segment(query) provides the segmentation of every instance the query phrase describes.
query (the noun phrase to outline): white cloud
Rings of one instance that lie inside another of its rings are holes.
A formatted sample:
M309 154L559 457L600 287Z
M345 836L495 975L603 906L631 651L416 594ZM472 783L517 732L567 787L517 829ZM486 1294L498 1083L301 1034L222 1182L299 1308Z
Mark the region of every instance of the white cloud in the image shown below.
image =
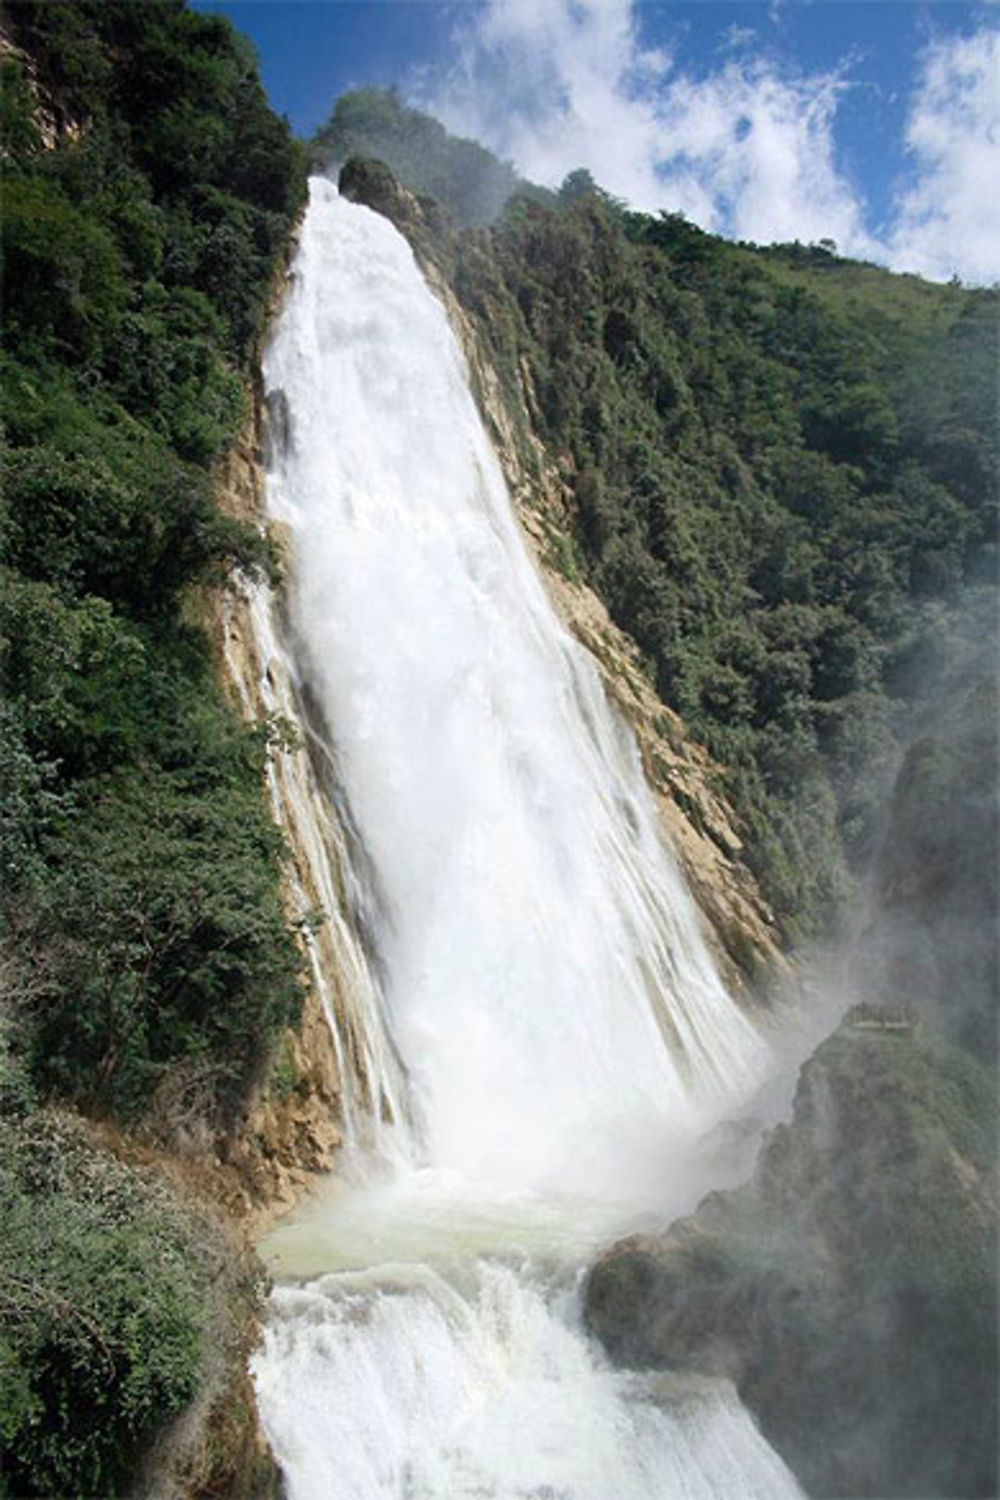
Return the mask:
M664 147L660 178L666 190L680 194L681 207L693 186L708 200L707 218L691 214L708 228L755 241L833 238L847 253L866 254L872 249L855 196L835 168L833 122L844 85L836 74L788 80L763 60L731 62L713 76L699 81L679 77L671 85L660 117Z
M887 240L878 240L865 228L865 207L836 162L836 120L851 86L846 69L820 74L795 73L753 47L754 38L731 31L715 71L697 79L678 70L670 53L641 45L633 0L488 0L458 32L456 63L444 85L419 100L453 129L484 141L532 180L555 187L574 167L587 167L603 187L643 210L680 210L707 229L756 241L833 238L843 252L942 277L991 279L990 244L996 245L997 126L988 134L1000 63L996 31L939 43L929 50L909 121L907 143L918 172L889 221L895 225Z
M441 92L428 103L451 128L484 140L532 180L554 186L575 167L587 166L604 187L646 207L655 191L656 96L671 66L669 55L639 46L629 3L625 0L494 0L459 32L458 63Z
M939 279L955 273L969 281L988 282L1000 277L1000 30L985 28L972 36L938 40L925 54L923 72L908 118L905 141L916 172L914 183L902 194L888 248L892 265Z
M856 253L868 252L859 211L835 170L832 125L843 82L836 74L789 80L763 60L731 55L753 41L752 33L729 32L729 59L713 76L697 81L677 71L668 52L641 47L631 0L492 0L460 34L459 60L444 88L427 102L452 128L486 141L530 179L554 186L572 169L585 165L604 188L642 209L680 209L708 229L760 240L831 237Z

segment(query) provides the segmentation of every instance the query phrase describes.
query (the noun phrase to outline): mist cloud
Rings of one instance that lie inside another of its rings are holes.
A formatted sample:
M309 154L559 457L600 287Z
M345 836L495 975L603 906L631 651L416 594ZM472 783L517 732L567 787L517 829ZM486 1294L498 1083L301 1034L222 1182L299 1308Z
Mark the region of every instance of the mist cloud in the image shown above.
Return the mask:
M671 52L642 45L634 0L490 0L458 25L455 60L446 80L424 90L420 101L456 131L484 141L532 180L554 187L574 167L587 167L603 187L644 211L679 210L707 229L755 241L834 239L843 252L929 275L983 281L995 277L1000 225L990 184L1000 181L1000 129L996 83L1000 59L997 29L985 26L974 36L938 40L926 49L904 136L913 171L897 192L886 229L877 235L866 226L865 205L836 160L837 115L852 84L850 58L832 73L796 73L764 51L752 31L733 28L714 71L697 78L680 70Z

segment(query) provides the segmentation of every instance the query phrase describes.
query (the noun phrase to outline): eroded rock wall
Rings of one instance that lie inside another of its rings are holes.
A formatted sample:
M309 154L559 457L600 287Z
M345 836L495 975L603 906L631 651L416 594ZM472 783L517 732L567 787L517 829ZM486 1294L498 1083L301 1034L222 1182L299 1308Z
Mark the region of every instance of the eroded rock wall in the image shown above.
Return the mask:
M306 990L300 1028L286 1033L271 1082L257 1097L233 1153L255 1210L265 1205L276 1210L291 1204L311 1173L329 1167L341 1138L338 1126L343 1079L315 975ZM261 722L291 702L291 687L268 631L262 629L269 603L258 591L235 586L217 601L213 625L227 683L246 718ZM330 814L302 743L297 748L272 752L269 779L273 811L287 839L289 854L283 883L289 919L299 925L321 906L310 831L302 825L309 811L321 807ZM224 459L217 476L217 494L223 510L259 525L264 525L264 471L262 457L262 408L257 397L245 433ZM337 956L331 932L321 928L309 940L315 945L317 962L336 982Z

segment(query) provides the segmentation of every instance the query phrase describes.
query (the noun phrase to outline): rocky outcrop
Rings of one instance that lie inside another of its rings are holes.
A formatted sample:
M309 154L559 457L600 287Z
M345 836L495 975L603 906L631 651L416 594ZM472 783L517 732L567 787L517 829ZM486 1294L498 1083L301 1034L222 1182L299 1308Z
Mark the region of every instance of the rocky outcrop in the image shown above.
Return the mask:
M406 234L427 240L428 235L445 229L445 216L434 200L417 196L397 180L389 167L375 159L353 156L346 163L339 174L338 187L343 197L371 208L389 219Z
M585 1295L587 1323L621 1365L687 1369L731 1377L764 1431L812 1495L845 1497L985 1497L997 1494L996 1100L992 1077L975 1059L902 1023L879 1027L867 1013L847 1021L803 1068L791 1124L779 1126L766 1142L753 1183L735 1192L711 1195L693 1216L674 1225L663 1237L626 1240L601 1257L589 1275Z
M33 56L15 43L0 21L0 65L15 59L23 71L23 77L32 98L32 110L39 139L44 150L51 151L63 143L79 141L84 134L87 122L75 119L69 114L62 100L39 83L37 64Z
M352 1121L363 1131L366 1118L390 1125L402 1110L399 1066L386 1028L370 960L366 901L356 872L363 857L352 836L333 776L329 730L298 685L289 650L280 577L287 564L288 539L277 525L266 526L265 450L278 449L287 438L287 418L278 402L267 407L260 387L252 391L248 422L217 468L214 493L223 512L266 529L279 581L272 586L235 582L203 598L203 622L216 645L220 674L242 714L253 723L270 725L269 789L274 817L285 837L284 892L289 922L299 931L306 979L302 1017L296 1029L285 1032L271 1069L225 1147L225 1164L234 1183L230 1206L258 1232L273 1217L293 1207L320 1174L331 1169ZM285 284L275 289L270 316L277 316Z
M409 241L429 283L444 304L468 361L473 392L501 463L524 530L553 603L562 620L595 658L609 695L635 730L644 766L672 844L705 921L705 933L736 994L747 996L785 968L777 926L750 870L741 860L743 843L732 808L719 790L720 769L687 733L683 721L662 702L646 674L636 644L613 623L603 603L576 572L572 540L574 505L572 468L567 457L557 461L546 450L534 429L539 405L523 360L505 382L488 356L489 308L484 305L475 316L460 302L451 285L453 255L448 224L437 206L402 187L385 164L355 157L341 170L340 191L390 218Z

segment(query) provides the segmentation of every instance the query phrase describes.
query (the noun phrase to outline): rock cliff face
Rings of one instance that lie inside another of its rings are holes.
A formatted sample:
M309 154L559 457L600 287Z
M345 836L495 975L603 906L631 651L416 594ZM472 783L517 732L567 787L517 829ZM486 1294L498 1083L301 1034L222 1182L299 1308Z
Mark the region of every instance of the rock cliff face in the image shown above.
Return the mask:
M674 1367L730 1376L771 1441L813 1496L866 1497L984 1497L996 1495L996 1238L995 1093L989 1071L962 1051L908 1029L885 1028L859 1014L822 1046L802 1071L792 1123L778 1127L766 1142L753 1183L735 1192L710 1195L696 1213L659 1238L633 1239L614 1247L592 1268L586 1288L586 1318L615 1360L630 1366Z
M309 939L314 981L308 985L301 1024L296 1032L287 1032L271 1085L258 1095L231 1150L231 1164L236 1168L245 1194L244 1212L279 1212L293 1203L313 1173L329 1168L340 1139L342 1070L324 1008L324 994L314 975L317 968L334 988L344 968L334 925L325 922ZM337 861L337 820L301 741L272 755L269 779L273 810L290 846L284 884L289 919L300 924L322 907L323 860ZM267 597L238 587L213 601L213 634L218 645L224 677L245 716L258 721L277 714L290 720L295 710L293 690L269 627ZM251 416L240 441L230 449L217 472L216 493L225 512L262 525L264 516L263 410L256 393ZM313 809L322 808L328 820L331 849L315 849L316 829Z
M563 621L596 659L608 693L635 730L648 781L654 790L666 829L705 921L706 934L736 994L745 994L784 968L776 925L752 875L740 858L743 846L733 811L717 788L718 770L704 749L690 738L681 719L662 702L643 670L637 646L611 620L602 600L577 576L572 560L572 476L566 459L546 452L535 429L538 404L527 367L521 364L516 390L506 389L488 356L488 309L477 318L461 305L449 282L448 231L435 204L409 193L382 163L354 158L344 166L339 183L344 195L387 216L408 239L429 283L445 306L468 361L474 393L503 468L521 522L554 605Z

